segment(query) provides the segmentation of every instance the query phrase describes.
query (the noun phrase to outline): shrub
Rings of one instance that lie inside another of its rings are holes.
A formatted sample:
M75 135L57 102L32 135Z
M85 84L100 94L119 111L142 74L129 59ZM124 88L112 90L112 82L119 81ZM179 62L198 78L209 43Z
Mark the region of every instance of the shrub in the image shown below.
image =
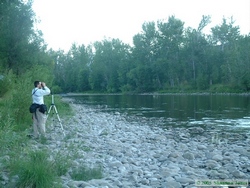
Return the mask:
M48 160L48 156L47 152L39 150L37 151L32 151L27 154L27 156L23 156L19 158L17 158L12 162L10 166L12 174L13 175L17 175L18 179L16 183L16 187L23 188L29 187L44 188L53 187L54 183L55 182L57 177L51 161Z

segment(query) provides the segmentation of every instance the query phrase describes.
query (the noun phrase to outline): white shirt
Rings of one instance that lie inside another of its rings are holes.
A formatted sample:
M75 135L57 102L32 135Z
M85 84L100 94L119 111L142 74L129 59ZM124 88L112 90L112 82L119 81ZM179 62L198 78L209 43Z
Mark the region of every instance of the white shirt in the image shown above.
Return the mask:
M45 95L49 95L50 94L50 90L49 88L45 86L44 89L34 88L32 91L32 97L33 103L38 104L44 104L44 100L43 96Z

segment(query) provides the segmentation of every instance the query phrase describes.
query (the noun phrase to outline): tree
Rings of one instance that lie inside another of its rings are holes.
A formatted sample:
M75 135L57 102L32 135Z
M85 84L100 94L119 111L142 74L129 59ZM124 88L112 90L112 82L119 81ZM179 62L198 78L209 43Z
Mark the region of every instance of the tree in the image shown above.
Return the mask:
M238 41L240 38L240 34L239 27L237 26L233 26L234 24L233 17L228 24L226 19L224 17L221 25L213 27L211 30L212 30L212 39L211 44L220 49L222 57L224 58L222 68L223 79L224 83L229 84L237 85L238 83L238 77L240 74L242 66L239 64L241 61L239 50Z
M129 74L129 78L132 82L133 87L131 88L137 88L138 91L143 92L148 91L152 91L154 88L154 81L153 83L154 77L153 68L156 57L158 38L158 33L156 29L155 22L147 22L142 25L143 30L141 34L138 34L133 37L134 48L132 50L132 61L134 65Z
M179 84L180 78L181 65L180 58L180 50L183 43L184 22L180 21L182 20L177 19L173 16L172 16L168 18L168 22L158 22L159 34L159 57L161 60L162 65L161 70L165 70L164 77L166 79L161 81L166 82L172 87Z
M41 32L35 31L33 26L35 21L34 14L31 8L32 6L32 0L25 1L21 0L2 0L0 4L0 60L0 66L7 69L13 69L15 74L20 74L24 72L34 64L34 60L36 62L39 60L35 57L40 51L43 46L43 41L41 37Z
M94 49L95 53L93 59L93 61L90 66L91 71L90 74L90 84L92 85L92 89L97 90L112 92L115 92L120 91L121 86L119 81L124 78L120 77L125 73L119 68L123 67L122 64L127 61L126 60L128 56L128 46L117 39L113 39L109 40L106 39L101 42L98 42L94 43Z
M197 87L200 89L207 89L208 87L208 80L210 68L210 61L208 60L209 54L209 45L206 39L206 37L202 32L202 31L210 22L210 16L202 16L202 20L201 20L197 29L187 28L185 32L185 41L184 45L185 47L182 55L186 57L185 62L185 80L189 80L193 87Z

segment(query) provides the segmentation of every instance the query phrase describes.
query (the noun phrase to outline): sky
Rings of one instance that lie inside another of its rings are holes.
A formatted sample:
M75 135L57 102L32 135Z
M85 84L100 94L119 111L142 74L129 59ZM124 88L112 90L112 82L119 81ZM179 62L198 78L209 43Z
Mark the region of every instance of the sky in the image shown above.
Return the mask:
M167 22L169 16L174 16L184 22L184 27L198 28L203 15L210 15L212 22L205 28L204 32L209 34L210 28L222 23L223 17L229 20L232 16L235 22L234 26L239 26L242 35L250 33L250 0L34 0L33 9L39 22L36 27L43 32L43 37L49 48L56 50L60 50L68 51L74 42L78 45L84 44L86 46L94 42L112 38L120 39L123 43L133 44L133 36L141 32L143 23L153 21L157 22L159 20Z

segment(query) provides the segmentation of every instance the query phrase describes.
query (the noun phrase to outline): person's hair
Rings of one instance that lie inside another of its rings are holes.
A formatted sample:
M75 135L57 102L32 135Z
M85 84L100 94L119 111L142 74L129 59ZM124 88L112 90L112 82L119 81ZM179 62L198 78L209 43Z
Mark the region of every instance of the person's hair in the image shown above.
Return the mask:
M35 81L34 84L35 88L36 87L39 85L40 81Z

